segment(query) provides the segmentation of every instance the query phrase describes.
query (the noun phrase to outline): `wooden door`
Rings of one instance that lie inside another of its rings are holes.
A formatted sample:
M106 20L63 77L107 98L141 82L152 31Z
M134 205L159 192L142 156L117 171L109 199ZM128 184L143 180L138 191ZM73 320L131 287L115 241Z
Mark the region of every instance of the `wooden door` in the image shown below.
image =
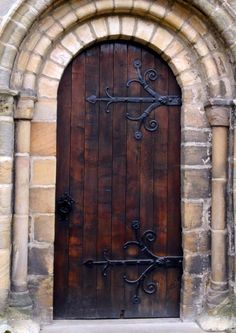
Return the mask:
M180 203L180 90L173 74L165 62L151 51L138 45L122 42L100 43L86 50L75 58L65 71L60 84L58 95L57 165L57 186L56 190L57 206L55 246L54 318L86 318L179 317L180 290L182 266Z

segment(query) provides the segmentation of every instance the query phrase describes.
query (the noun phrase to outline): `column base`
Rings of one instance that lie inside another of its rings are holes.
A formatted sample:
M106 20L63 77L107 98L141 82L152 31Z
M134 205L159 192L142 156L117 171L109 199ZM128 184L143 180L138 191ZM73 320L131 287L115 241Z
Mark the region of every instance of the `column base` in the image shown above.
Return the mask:
M29 293L29 291L23 291L19 292L10 292L9 299L9 306L12 307L18 308L18 309L28 311L32 310L33 305Z
M236 327L236 316L234 308L234 301L231 297L227 297L222 303L217 306L211 308L208 306L206 310L202 312L202 314L197 318L197 322L202 329L206 331L215 331L219 332L227 330L230 330Z

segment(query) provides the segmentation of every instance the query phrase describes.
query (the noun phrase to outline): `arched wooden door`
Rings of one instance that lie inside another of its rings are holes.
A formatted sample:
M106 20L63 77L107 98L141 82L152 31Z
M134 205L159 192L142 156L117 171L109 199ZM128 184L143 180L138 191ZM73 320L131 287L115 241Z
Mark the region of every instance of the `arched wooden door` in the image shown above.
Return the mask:
M86 50L75 58L66 70L61 81L58 94L57 167L57 187L56 192L57 206L55 249L54 308L54 318L121 318L144 317L179 317L180 290L182 266L180 207L180 91L175 78L168 66L156 54L138 45L122 42L101 43Z

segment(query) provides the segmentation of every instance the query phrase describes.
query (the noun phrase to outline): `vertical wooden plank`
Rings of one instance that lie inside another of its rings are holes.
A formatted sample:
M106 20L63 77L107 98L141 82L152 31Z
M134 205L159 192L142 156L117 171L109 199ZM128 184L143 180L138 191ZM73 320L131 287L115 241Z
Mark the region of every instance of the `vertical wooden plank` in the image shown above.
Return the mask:
M75 58L72 64L72 103L71 128L70 181L70 193L75 202L71 216L69 225L70 229L69 236L69 293L68 316L71 318L83 318L82 295L83 280L82 277L83 253L82 248L83 244L84 204L84 134L85 128L84 124L85 110L85 55L84 53Z
M158 134L157 132L149 132L143 126L142 130L143 136L141 140L141 155L140 178L140 211L141 231L142 235L146 230L154 230L153 220L154 206L154 194L153 189L154 185L153 178L154 151L153 147L155 138ZM152 317L152 312L153 300L157 298L157 293L149 295L142 291L141 292L140 314L144 317ZM153 54L145 49L142 49L142 73L144 74L146 70L154 68L154 58ZM155 119L155 111L153 111L147 119L147 127L151 119ZM152 281L153 277L151 273L145 280L145 286ZM150 86L154 88L154 81L151 81L147 75L145 78ZM142 96L146 96L151 97L142 87ZM142 104L142 113L149 105ZM140 275L146 267L141 266L139 270ZM153 248L153 244L151 242L149 245L151 250Z
M94 105L95 104L86 103L85 130L85 144L84 148L85 160L84 187L84 218L83 251L83 257L84 261L92 259L96 260L97 224L98 215L97 212L97 203L98 195L97 184L98 176L97 172L98 154L98 104ZM84 318L95 318L97 306L96 297L96 267L90 268L83 266L83 298ZM99 47L97 46L86 51L85 80L86 96L95 95L97 96L99 92Z
M122 103L115 103L113 111L113 185L112 208L112 258L115 259L124 257L123 245L125 241L125 215L126 181L126 124L125 120L126 114L126 104ZM127 45L122 43L114 43L114 96L125 96L127 93L127 89L125 83L127 80ZM124 306L124 283L123 278L124 270L122 266L120 267L114 267L111 272L111 282L112 294L111 292L113 316L118 318L122 317Z
M134 138L134 134L137 128L137 123L124 118L127 128L127 167L126 190L126 233L125 237L126 241L135 240L135 236L131 226L133 220L140 220L140 215L139 211L140 199L140 151L141 143ZM135 286L125 283L125 312L124 314L125 318L131 318L137 316L139 312L139 304L134 304L132 301L135 294ZM135 45L128 45L128 52L127 64L128 70L128 79L132 79L137 77L137 72L133 65L135 59L141 60L141 49ZM138 276L138 266L126 266L126 273L128 279L135 280ZM140 104L135 104L127 103L127 112L133 116L140 116ZM136 83L130 85L127 92L127 96L140 96L140 85ZM126 259L136 258L139 254L136 248L132 247L126 250L125 255Z
M154 140L154 151L155 149L154 161L154 230L157 236L154 246L154 251L157 256L165 256L167 248L167 226L168 220L167 191L168 181L167 158L168 136L168 108L164 106L156 109L155 112L155 117L159 124L158 130ZM166 269L160 268L154 272L153 279L157 286L156 300L158 301L153 308L153 316L164 317L166 316ZM155 91L163 95L168 94L168 80L166 66L159 57L155 57L155 68L158 74L158 78L155 82Z
M111 245L111 217L112 211L111 207L112 193L112 119L113 113L112 106L110 106L110 113L106 113L106 103L100 103L99 108L99 151L98 174L98 218L97 241L97 258L100 260L104 260L104 251L105 249L110 257L112 252ZM111 275L109 272L105 278L102 274L102 267L97 268L97 314L99 318L106 318L112 317L111 294ZM100 96L104 96L107 87L113 90L113 44L102 44L100 47L100 70L99 74L100 78Z
M72 67L71 63L67 68L60 83L58 93L58 112L57 135L57 160L56 199L59 199L65 191L69 192L69 173L70 151L70 125L71 103L71 75ZM56 217L55 233L54 264L54 317L59 318L65 316L65 305L67 301L68 283L68 224L60 220L58 214Z
M168 148L168 238L167 251L168 255L182 255L181 246L181 227L180 204L180 132L180 107L169 107L168 110L169 115ZM180 286L180 281L181 269L174 268L168 270L167 275L167 313L169 317L179 317ZM168 76L169 78L169 94L173 94L180 95L180 90L172 73L169 68Z

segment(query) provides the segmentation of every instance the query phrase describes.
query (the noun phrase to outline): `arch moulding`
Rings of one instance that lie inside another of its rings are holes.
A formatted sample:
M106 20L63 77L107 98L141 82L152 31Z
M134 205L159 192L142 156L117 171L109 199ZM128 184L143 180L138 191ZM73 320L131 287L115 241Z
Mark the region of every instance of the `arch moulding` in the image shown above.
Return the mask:
M57 90L62 74L69 63L76 55L87 47L99 41L116 39L133 40L147 46L157 52L168 63L175 75L182 91L182 110L181 125L182 131L181 156L183 249L184 259L181 298L181 317L195 319L200 315L205 306L210 312L226 300L229 294L229 284L227 266L227 235L225 194L228 178L227 169L228 147L228 130L233 102L232 68L221 41L203 15L196 10L176 1L173 5L166 5L166 1L105 1L72 1L59 4L47 9L32 26L20 43L19 53L14 48L13 36L6 36L14 60L10 64L6 53L1 56L1 67L5 74L1 85L5 86L9 77L12 95L19 94L14 115L16 127L15 137L16 145L14 154L15 164L15 186L13 221L13 246L11 288L11 306L31 306L31 297L36 305L32 311L44 321L52 318L54 217L55 209L56 120L57 116ZM1 124L12 121L13 110L3 118ZM2 90L2 95L9 99L10 106L14 104L14 98ZM216 329L203 318L201 322L203 327ZM48 177L42 173L45 167L48 171ZM230 320L222 330L233 324ZM32 12L41 10L32 6ZM9 276L9 266L4 273ZM7 283L4 290L9 289Z

